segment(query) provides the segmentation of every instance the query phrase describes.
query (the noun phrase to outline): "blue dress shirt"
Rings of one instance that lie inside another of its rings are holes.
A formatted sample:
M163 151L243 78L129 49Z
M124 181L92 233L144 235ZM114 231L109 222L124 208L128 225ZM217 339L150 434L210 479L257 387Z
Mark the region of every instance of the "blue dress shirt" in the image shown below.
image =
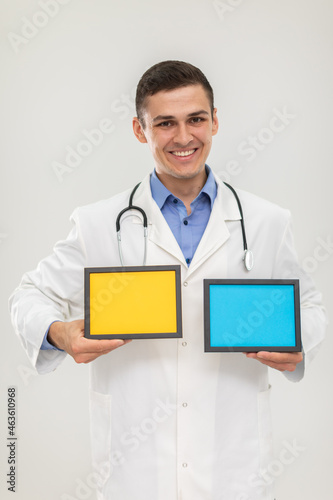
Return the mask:
M187 211L183 202L172 194L162 183L158 178L155 171L152 173L150 181L152 196L160 209L175 237L182 251L188 265L190 265L196 250L207 225L217 193L217 186L210 167L206 166L207 178L206 182L199 194L191 203L191 214L187 216Z
M206 164L207 181L197 197L191 202L191 214L187 216L187 211L183 202L172 194L162 183L158 178L155 171L151 174L150 183L152 196L160 209L175 237L189 266L207 225L217 193L217 186L213 175L210 168ZM48 342L47 337L48 332L47 330L41 348L43 350L60 350Z

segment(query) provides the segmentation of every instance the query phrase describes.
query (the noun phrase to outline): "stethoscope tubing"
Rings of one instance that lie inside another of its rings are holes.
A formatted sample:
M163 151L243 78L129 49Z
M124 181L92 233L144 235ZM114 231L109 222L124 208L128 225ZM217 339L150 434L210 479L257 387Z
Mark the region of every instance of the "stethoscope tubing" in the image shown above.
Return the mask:
M148 221L147 216L144 210L140 207L133 205L133 198L136 191L141 183L138 183L134 188L131 193L129 200L129 205L119 212L116 221L116 228L118 244L118 250L121 266L124 266L124 262L122 250L121 239L121 218L127 211L134 210L139 211L143 217L144 239L144 251L143 266L147 265L146 264L147 252L148 226Z
M131 192L128 206L119 212L116 221L116 229L118 244L118 249L121 265L124 266L124 262L122 250L121 237L121 218L126 212L132 210L139 211L143 218L144 240L144 251L143 266L146 266L147 252L148 226L148 219L146 213L141 207L133 205L133 199L136 192L141 183L138 183ZM243 259L245 268L249 271L254 267L254 260L252 251L248 249L245 228L243 212L241 203L236 191L232 186L225 182L224 183L232 192L236 200L239 210L241 216L240 220L242 232L243 246L244 254Z
M254 264L254 260L252 251L248 249L246 236L244 219L242 207L240 200L237 193L233 187L229 184L225 182L224 183L232 192L233 193L237 203L241 217L240 221L241 223L242 234L243 240L243 246L244 254L243 259L245 267L248 271L252 270Z

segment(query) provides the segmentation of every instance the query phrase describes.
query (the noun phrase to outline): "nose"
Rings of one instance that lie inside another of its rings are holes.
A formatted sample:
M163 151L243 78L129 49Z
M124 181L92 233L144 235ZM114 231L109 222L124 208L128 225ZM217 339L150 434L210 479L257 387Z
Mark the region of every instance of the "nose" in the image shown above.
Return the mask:
M176 144L181 147L187 146L191 141L193 137L189 128L187 124L185 123L179 123L176 128L174 138L173 137L175 144Z

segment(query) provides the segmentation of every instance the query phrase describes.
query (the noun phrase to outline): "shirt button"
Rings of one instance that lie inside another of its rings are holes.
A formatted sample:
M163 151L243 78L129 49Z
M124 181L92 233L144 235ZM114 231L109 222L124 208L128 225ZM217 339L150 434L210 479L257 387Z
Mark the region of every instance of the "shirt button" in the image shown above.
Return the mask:
M183 284L185 288L186 287L188 286L188 282L185 281Z
M184 225L188 225L188 220L185 220L183 221Z
M190 264L191 260L192 259L188 258L186 260L187 264Z
M182 346L185 346L183 347L187 346L187 342L183 341L185 342L182 342Z
M177 204L178 202L178 200L177 199L173 199L173 203Z

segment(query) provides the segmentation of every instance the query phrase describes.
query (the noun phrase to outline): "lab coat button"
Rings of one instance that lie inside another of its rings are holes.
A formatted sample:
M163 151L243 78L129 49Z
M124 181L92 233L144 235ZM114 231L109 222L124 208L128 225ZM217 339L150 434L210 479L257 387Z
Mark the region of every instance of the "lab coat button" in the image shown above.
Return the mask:
M188 286L188 282L185 281L183 284L185 288L186 287Z
M187 342L183 341L185 342L182 342L182 346L185 346L183 347L187 346Z
M186 463L184 463L182 464L183 468L186 468L188 464Z
M187 403L183 403L182 405L184 408L188 406Z

